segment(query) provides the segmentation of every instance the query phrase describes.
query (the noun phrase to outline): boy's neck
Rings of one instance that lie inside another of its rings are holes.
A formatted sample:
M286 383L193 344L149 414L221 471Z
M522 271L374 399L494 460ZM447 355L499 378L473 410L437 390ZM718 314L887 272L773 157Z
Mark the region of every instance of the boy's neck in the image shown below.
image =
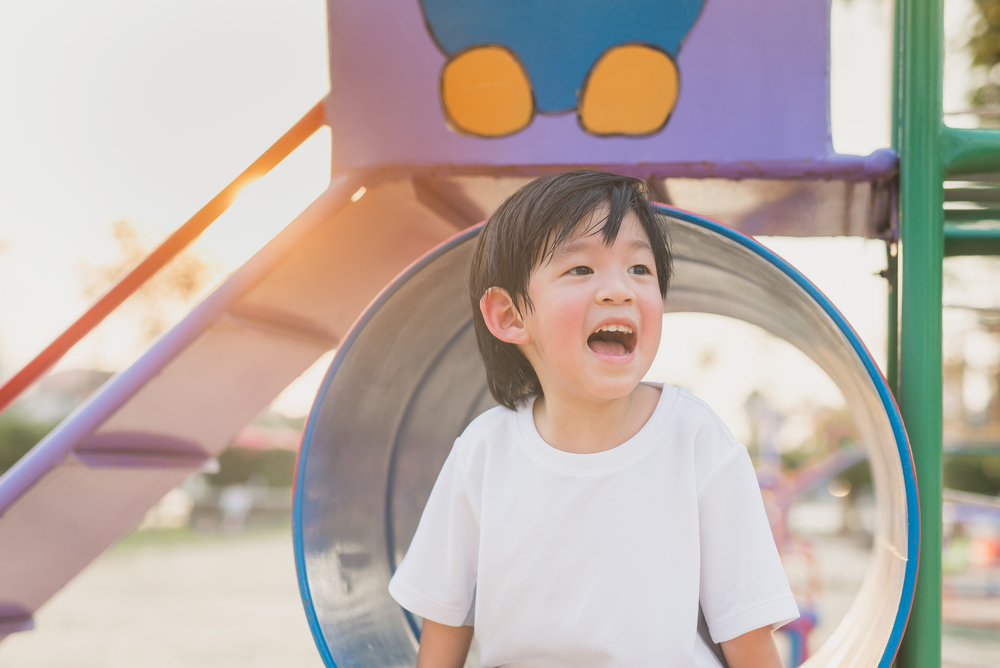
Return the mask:
M588 402L552 393L539 397L534 403L533 416L536 429L543 440L554 448L570 453L589 454L610 450L633 437L652 416L660 396L660 388L640 383L633 391L624 397L602 402Z

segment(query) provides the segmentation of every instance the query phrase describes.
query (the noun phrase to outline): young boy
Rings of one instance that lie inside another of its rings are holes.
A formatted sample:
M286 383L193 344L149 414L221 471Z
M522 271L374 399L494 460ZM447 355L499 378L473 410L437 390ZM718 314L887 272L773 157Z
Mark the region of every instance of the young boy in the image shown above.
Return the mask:
M770 533L753 467L745 449L704 403L678 388L641 383L657 351L671 264L666 236L639 180L596 172L579 171L540 178L522 188L500 206L483 229L470 262L469 281L477 336L491 393L501 405L477 417L455 443L437 479L408 552L391 581L388 590L403 607L424 618L417 667L462 667L475 631L483 667L719 666L718 660L698 633L699 605L731 668L781 666L770 630L799 616Z

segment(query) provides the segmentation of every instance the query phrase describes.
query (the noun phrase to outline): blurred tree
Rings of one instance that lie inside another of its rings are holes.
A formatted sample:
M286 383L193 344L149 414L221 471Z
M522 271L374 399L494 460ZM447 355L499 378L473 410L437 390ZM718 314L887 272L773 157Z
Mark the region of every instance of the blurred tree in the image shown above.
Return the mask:
M1000 494L1000 455L994 454L987 455L972 453L953 453L944 455L943 468L943 481L946 488L994 496Z
M823 407L816 411L813 420L813 433L796 448L781 452L782 466L785 471L790 472L820 462L839 449L857 447L860 436L849 412L844 408L835 409L827 407ZM866 459L846 469L836 476L835 480L847 483L847 488L853 492L848 500L851 504L856 501L860 492L871 492L872 482L870 467Z
M989 73L987 82L971 92L970 101L974 107L1000 107L1000 34L1000 0L975 0L980 14L967 43L967 47L971 53L973 67L982 67ZM994 126L998 119L994 114L981 119Z
M54 427L56 423L41 423L33 421L20 414L15 410L8 410L0 416L0 474L9 469L13 464L39 441Z
M785 469L794 470L806 464L821 460L838 449L857 443L860 437L849 412L844 408L835 409L827 407L822 407L815 411L813 418L813 433L796 448L782 452L782 463Z
M853 465L837 476L837 479L845 481L849 484L849 488L855 492L851 499L856 499L858 491L870 491L873 487L870 465L866 459Z
M144 344L152 341L168 327L176 317L176 307L188 305L203 289L213 277L214 267L195 249L189 247L154 276L122 305L121 311L138 319ZM127 221L116 221L111 227L112 236L118 247L118 258L110 263L97 265L85 263L80 268L84 294L90 298L97 298L112 286L114 282L134 267L151 251L140 239L134 227Z
M277 449L257 450L229 447L218 456L219 472L205 476L210 484L218 486L247 483L254 475L267 481L269 487L290 487L293 483L297 455L296 451Z

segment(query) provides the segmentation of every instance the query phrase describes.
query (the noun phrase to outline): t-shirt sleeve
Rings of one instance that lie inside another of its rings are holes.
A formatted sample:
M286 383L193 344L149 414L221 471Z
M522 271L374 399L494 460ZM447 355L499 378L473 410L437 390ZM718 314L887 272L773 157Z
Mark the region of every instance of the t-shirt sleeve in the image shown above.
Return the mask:
M712 638L716 642L726 641L758 628L770 625L773 630L798 617L799 613L773 540L754 469L745 447L734 441L730 450L705 478L698 489L701 550L700 599Z
M445 625L460 626L471 624L477 576L479 537L479 524L465 479L460 470L457 443L447 458L433 487L414 536L404 558L389 583L389 593L399 604L412 613Z

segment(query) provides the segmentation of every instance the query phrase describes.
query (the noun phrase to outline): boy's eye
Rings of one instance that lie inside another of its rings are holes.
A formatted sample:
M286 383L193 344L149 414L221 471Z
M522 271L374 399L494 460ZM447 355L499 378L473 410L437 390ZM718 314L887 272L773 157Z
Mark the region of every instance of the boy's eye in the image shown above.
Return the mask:
M575 275L585 275L592 274L593 270L589 267L585 266L578 266L569 270L568 274Z
M629 273L640 275L649 275L652 273L647 266L643 265L635 265L629 268Z

